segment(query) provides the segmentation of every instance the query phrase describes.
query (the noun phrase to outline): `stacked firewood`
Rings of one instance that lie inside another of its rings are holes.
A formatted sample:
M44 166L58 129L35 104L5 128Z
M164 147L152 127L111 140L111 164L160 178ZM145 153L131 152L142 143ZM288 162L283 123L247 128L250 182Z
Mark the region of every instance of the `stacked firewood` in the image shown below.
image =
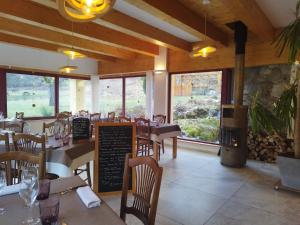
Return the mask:
M268 162L273 163L277 162L276 161L277 156L279 153L292 152L293 150L293 144L294 146L293 140L289 139L285 139L280 136L276 133L272 134L263 133L255 134L251 131L249 131L248 134L247 142L248 150L248 158L251 159Z

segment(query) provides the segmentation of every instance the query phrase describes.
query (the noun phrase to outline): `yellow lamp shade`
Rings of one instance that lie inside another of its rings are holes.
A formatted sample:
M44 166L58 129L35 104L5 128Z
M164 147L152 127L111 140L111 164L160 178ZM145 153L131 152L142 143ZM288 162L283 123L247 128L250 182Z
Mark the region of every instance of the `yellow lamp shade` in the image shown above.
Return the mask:
M71 66L67 65L69 66L64 66L60 68L59 69L60 72L65 73L69 73L79 68L76 66Z
M200 56L205 58L209 55L207 54L210 54L216 51L216 48L213 46L207 46L203 48L198 48L193 50L192 55L192 57L198 57Z
M93 20L97 18L98 17L102 16L112 9L113 5L115 4L115 0L58 0L58 7L60 14L69 20L77 22L85 22Z
M59 48L58 51L59 52L64 54L69 57L69 58L73 60L73 59L78 58L82 58L86 57L85 55L79 52L78 52L71 48L70 49L68 48Z

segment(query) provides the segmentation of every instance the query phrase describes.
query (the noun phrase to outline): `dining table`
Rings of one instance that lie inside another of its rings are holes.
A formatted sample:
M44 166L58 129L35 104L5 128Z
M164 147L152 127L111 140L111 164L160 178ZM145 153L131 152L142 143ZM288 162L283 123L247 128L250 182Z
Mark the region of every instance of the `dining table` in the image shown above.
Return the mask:
M50 195L59 193L60 198L59 215L59 224L64 225L93 225L97 224L114 225L125 225L124 221L107 205L104 200L100 196L101 202L100 207L88 208L86 207L76 192L76 187L84 186L85 182L78 176L74 176L66 178L61 178L51 181ZM19 197L18 193L2 196L0 198L0 206L5 208L5 213L0 216L0 224L11 225L17 225L22 224L22 221L28 217L29 210L25 206L23 200ZM33 216L39 217L39 210L38 204L35 204Z
M61 177L65 177L72 176L74 170L84 165L89 162L94 160L94 155L95 141L92 137L86 140L73 141L71 138L68 144L64 145L61 140L57 140L52 136L48 136L46 143L46 166L47 172L51 173L55 173ZM0 142L0 152L4 152L6 151L4 142ZM10 150L14 150L12 139L10 135ZM12 131L3 130L0 132L8 132L11 135Z
M151 137L150 137L153 142L153 157L157 162L159 159L159 145L164 139L171 138L172 140L172 155L173 159L177 159L177 137L181 135L181 130L180 126L176 124L164 123L150 122L150 129Z

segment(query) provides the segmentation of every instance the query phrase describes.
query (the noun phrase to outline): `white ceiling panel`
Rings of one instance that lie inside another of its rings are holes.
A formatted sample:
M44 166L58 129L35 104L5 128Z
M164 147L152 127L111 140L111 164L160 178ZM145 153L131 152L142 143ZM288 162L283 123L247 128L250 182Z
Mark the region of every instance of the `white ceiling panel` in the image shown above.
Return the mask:
M117 0L115 5L114 6L115 9L127 15L144 22L152 26L167 32L173 35L190 42L196 42L201 40L199 38L180 29L158 18L139 8L123 0Z
M255 0L266 15L275 28L283 27L287 25L293 20L295 19L295 9L297 2L297 0Z

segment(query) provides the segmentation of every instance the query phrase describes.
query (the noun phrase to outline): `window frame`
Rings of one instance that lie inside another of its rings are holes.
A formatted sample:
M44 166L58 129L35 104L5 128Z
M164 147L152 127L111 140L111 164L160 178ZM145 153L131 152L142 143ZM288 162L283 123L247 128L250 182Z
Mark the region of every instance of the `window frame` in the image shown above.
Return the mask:
M232 69L230 68L223 68L219 69L190 71L185 71L175 72L169 73L168 78L168 93L167 100L168 98L167 105L168 103L167 110L167 122L170 123L171 115L172 112L171 107L172 98L171 93L172 95L172 77L173 75L177 75L191 73L200 73L211 72L220 71L222 72L222 76L221 81L222 79L221 88L221 94L220 109L223 104L230 104L232 99L232 76L233 78ZM178 137L178 139L189 142L194 143L204 144L211 145L219 146L219 144L208 142L207 141L190 139L182 137ZM220 124L222 118L220 116Z
M49 116L45 117L41 116L31 117L26 117L26 112L24 120L33 120L48 119L52 119L56 117L57 113L59 113L59 78L63 78L81 80L90 80L90 77L70 75L64 75L60 74L35 71L30 72L30 71L23 70L9 69L0 69L0 111L3 112L4 116L7 117L7 79L8 73L12 73L26 75L42 76L53 77L54 79L54 102L55 100L54 109L54 116Z
M126 111L126 80L127 78L144 77L146 78L146 74L140 74L128 75L129 74L125 75L111 76L104 76L99 78L99 83L101 80L112 79L118 79L122 78L122 115L124 115L125 117Z

